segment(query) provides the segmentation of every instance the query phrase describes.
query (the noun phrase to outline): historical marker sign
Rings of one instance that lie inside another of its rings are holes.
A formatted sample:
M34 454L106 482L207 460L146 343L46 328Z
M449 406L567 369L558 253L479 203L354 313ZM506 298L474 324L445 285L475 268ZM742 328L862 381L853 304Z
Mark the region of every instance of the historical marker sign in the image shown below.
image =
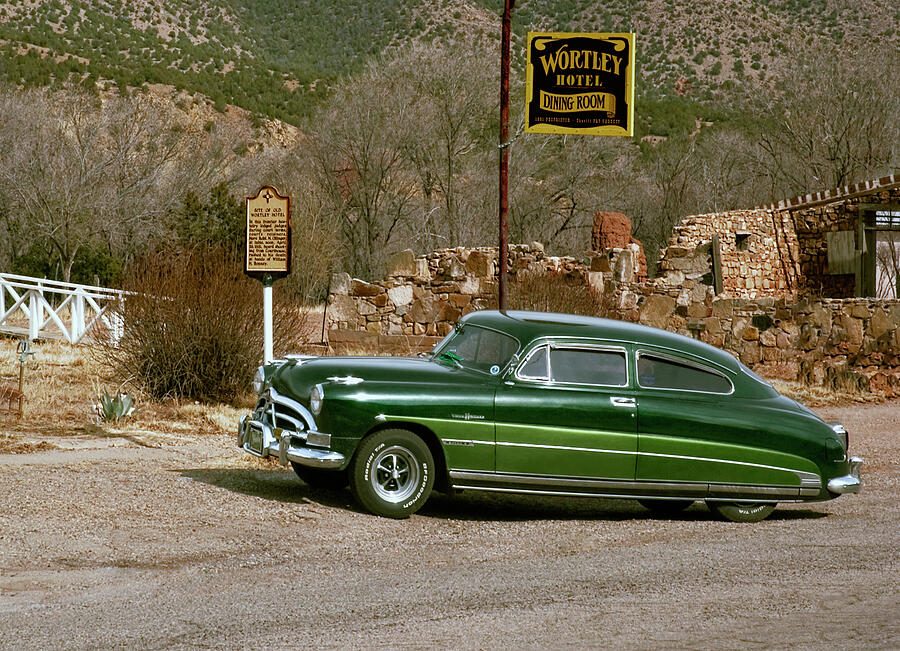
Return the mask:
M598 34L576 33L543 33L529 32L527 48L526 132L539 133L628 136L633 136L634 104L634 33Z
M290 197L280 195L274 187L264 185L255 196L246 198L246 239L245 274L262 279L267 276L273 279L289 275L291 262L291 218Z

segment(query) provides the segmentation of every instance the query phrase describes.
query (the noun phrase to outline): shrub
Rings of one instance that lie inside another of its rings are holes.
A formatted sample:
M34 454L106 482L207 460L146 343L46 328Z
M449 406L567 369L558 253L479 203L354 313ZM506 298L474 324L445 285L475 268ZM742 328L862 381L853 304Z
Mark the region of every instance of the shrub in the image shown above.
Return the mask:
M102 361L119 377L134 382L152 397L158 399L176 397L208 402L233 402L247 392L256 366L261 362L263 350L262 298L261 283L242 275L242 260L227 248L189 250L176 253L150 255L137 264L126 277L125 288L130 293L120 310L125 333L117 346L108 341L97 345ZM280 293L276 282L274 306L275 350L295 349L303 337L303 313L295 298Z

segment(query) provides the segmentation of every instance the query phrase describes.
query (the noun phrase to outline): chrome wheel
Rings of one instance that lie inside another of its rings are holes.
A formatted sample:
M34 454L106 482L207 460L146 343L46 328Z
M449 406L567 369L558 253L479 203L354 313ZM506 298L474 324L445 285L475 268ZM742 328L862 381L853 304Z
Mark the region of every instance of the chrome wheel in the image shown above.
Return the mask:
M394 503L400 503L410 498L419 486L419 471L420 465L411 451L399 445L394 445L381 450L372 462L370 480L373 489L377 496L387 502Z
M416 512L427 501L435 480L433 456L427 444L417 435L406 430L382 430L369 435L359 444L349 470L350 487L354 496L364 508L378 515L396 518L405 518Z

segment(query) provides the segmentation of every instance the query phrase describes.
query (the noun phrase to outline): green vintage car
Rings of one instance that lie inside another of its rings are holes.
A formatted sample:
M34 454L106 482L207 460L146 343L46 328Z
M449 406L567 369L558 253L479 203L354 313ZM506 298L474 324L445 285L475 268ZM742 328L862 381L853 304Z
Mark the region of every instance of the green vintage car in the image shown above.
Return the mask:
M746 523L767 518L778 502L820 501L860 491L859 458L848 455L848 434L841 425L825 423L810 410L779 393L727 353L701 342L662 330L614 320L548 313L483 311L471 313L425 358L293 357L260 367L254 382L259 398L256 408L239 422L238 445L253 455L278 457L311 486L344 488L348 483L359 504L375 514L402 519L419 510L432 492L465 490L635 499L654 512L675 513L702 499L721 518Z

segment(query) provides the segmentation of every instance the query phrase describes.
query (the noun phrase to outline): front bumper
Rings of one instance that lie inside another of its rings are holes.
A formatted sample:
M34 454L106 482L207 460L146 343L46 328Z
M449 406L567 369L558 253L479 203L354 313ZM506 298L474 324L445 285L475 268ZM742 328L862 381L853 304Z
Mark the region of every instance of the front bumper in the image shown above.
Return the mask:
M313 431L293 431L274 428L250 415L246 415L241 418L238 429L238 446L249 453L262 458L277 457L283 466L290 461L306 466L323 469L340 469L345 463L346 459L344 455L326 448L330 443L331 435Z
M850 472L846 475L829 480L827 487L830 492L839 495L849 493L859 493L861 488L860 470L863 460L859 457L853 457L849 458Z

